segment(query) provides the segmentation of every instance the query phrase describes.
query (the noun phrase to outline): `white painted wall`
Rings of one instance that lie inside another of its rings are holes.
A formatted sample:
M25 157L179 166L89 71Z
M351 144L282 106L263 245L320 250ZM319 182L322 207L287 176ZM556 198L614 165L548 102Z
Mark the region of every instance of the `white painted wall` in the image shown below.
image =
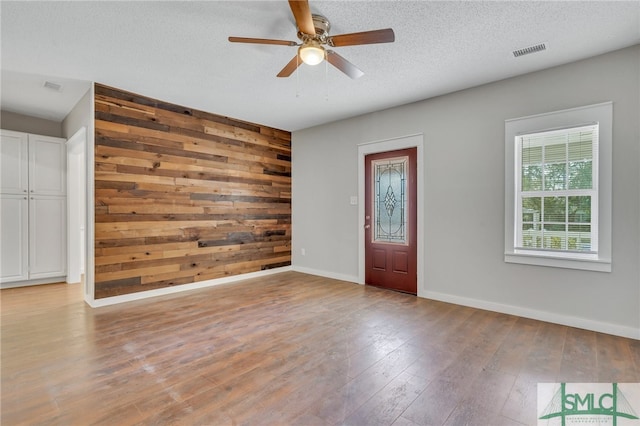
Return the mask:
M0 113L0 128L10 130L36 134L57 137L63 137L62 126L60 122L53 121L2 110Z
M93 123L93 84L91 84L91 88L86 92L62 122L62 127L63 137L67 138L67 139L74 135L77 131L83 127L86 127L88 133L93 135L94 124Z
M513 78L416 103L299 131L293 133L293 269L358 281L358 207L349 204L349 197L358 193L357 144L412 134L424 134L424 237L425 243L424 286L418 290L420 296L474 306L606 332L640 338L640 49L639 45L586 60ZM613 100L613 264L611 273L592 272L504 263L504 119L524 116L598 103Z

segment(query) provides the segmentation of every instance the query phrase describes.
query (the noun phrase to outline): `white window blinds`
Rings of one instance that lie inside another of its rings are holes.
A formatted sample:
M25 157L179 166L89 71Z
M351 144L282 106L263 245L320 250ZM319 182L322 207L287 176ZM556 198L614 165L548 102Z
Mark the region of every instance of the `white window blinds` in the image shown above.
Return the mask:
M597 217L598 195L597 191L598 127L597 123L581 126L520 135L516 137L516 151L518 156L516 160L516 238L515 245L516 249L582 253L597 253L598 222Z

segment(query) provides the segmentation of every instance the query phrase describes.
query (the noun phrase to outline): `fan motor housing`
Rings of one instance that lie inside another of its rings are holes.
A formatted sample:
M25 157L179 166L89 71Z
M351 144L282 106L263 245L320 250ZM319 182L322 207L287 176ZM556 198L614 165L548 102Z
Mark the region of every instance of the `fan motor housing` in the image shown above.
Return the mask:
M312 17L314 27L316 32L315 37L303 33L299 30L297 35L300 40L304 41L307 39L312 38L324 43L328 35L330 28L330 21L326 17L317 14L313 14Z

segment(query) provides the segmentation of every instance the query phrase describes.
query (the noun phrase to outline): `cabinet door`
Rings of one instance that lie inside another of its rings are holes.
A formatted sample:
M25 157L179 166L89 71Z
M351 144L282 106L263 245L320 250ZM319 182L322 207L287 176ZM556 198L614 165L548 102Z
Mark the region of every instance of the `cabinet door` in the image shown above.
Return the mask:
M29 135L29 192L42 195L66 195L66 147L64 139L35 135Z
M35 194L29 197L29 278L34 279L64 276L66 272L66 197L39 195Z
M0 282L7 282L20 281L28 279L28 203L26 194L3 194L0 199Z
M16 194L26 193L28 189L28 141L27 134L3 130L0 134L0 192Z

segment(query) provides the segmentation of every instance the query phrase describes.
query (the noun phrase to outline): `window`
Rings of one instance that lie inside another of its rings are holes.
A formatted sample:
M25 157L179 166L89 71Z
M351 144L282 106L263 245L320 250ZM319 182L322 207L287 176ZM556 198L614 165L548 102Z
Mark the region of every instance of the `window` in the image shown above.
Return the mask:
M517 162L516 167L516 248L522 250L539 250L569 252L575 255L582 254L592 258L597 252L597 209L591 208L598 205L597 176L598 124L523 135L516 137Z
M611 195L611 124L612 104L608 103L505 121L506 168L505 223L505 261L510 262L601 271L610 271Z
M407 185L406 181L408 171L409 157L405 156L391 159L372 160L372 169L374 185L374 207L372 211L374 219L373 242L397 243L407 245L406 225L407 219L407 200L405 194Z

